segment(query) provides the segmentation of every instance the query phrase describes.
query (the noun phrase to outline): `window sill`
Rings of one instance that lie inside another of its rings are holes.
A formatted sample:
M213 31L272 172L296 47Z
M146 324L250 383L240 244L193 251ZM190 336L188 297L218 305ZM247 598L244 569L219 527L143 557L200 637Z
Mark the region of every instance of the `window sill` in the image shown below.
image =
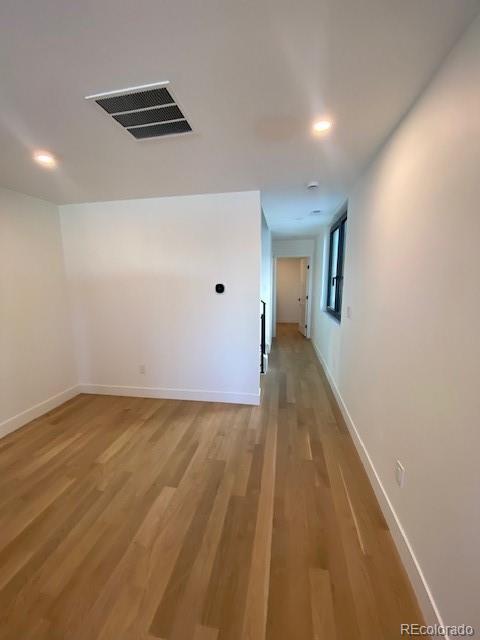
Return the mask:
M341 323L341 313L338 313L331 310L325 307L324 312L325 313L338 324L340 325Z

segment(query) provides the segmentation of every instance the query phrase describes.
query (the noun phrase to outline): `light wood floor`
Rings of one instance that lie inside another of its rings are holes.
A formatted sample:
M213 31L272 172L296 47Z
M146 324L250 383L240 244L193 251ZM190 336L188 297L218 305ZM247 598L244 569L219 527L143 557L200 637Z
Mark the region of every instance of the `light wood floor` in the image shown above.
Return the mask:
M280 326L269 373L263 380L262 407L82 395L0 441L0 639L5 640L154 640L347 640L399 639L399 623L422 621L384 521L345 427L337 422L311 346L292 326Z

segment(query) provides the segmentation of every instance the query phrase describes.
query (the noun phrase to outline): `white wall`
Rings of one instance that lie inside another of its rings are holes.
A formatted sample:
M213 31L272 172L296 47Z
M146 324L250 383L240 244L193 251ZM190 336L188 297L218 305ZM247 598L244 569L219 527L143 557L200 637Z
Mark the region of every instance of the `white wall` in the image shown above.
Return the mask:
M60 230L59 218L57 208L49 203L0 188L0 437L47 411L72 396L76 378Z
M276 282L277 286L277 293L276 297L277 307L276 318L278 323L299 323L299 304L298 299L300 295L300 276L301 260L298 258L279 258L277 262Z
M262 211L262 220L261 243L262 254L261 275L261 298L266 304L266 339L267 351L270 351L272 339L273 309L273 272L272 249L272 235Z
M312 238L293 238L291 239L274 239L272 243L272 252L274 257L313 257L315 246L315 240Z
M344 290L344 315L340 326L322 311L320 298L323 239L317 240L317 275L313 339L339 393L351 428L358 431L357 445L364 446L363 459L374 466L369 471L385 509L428 620L440 615L446 624L468 623L476 627L480 638L480 611L478 605L480 589L480 342L478 324L480 313L479 277L480 199L480 17L459 43L421 99L403 121L354 190L349 201ZM402 490L395 483L394 466L398 458L406 467L406 484ZM346 306L351 306L352 319L345 318ZM411 550L419 566L408 556Z
M87 391L179 398L258 403L259 389L261 212L258 192L236 193L136 200L64 206L60 207L67 269L72 292L75 342L80 382ZM227 291L219 296L214 290L215 283L224 283ZM140 372L140 365L145 365L145 375Z

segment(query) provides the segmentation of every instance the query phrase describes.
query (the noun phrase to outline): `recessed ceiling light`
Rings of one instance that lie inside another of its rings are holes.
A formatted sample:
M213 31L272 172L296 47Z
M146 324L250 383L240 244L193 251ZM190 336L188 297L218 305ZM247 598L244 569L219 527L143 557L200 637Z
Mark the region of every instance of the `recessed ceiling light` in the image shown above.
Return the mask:
M311 211L309 215L312 216L318 216L323 214L323 211L318 209Z
M307 189L315 189L319 187L319 182L314 180L315 181L311 181L306 184Z
M57 164L55 157L50 153L46 151L36 151L33 155L33 159L39 164L47 168L54 168Z
M329 130L332 126L332 122L330 120L326 119L321 119L323 120L316 121L313 125L313 129L314 133L324 133Z

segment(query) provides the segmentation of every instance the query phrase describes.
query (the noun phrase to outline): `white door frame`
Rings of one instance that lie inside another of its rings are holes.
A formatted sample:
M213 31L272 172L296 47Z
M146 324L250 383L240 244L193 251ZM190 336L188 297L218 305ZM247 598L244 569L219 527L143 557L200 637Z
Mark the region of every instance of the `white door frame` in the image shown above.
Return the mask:
M277 273L277 258L273 256L272 261L272 338L276 336L276 327L277 305L276 301L277 295L276 289Z
M276 284L277 276L277 260L280 258L304 258L308 260L308 266L307 284L306 288L308 292L308 296L306 314L307 327L306 338L310 340L311 334L312 304L313 276L312 278L313 264L313 255L282 255L276 256L272 259L273 263L272 294L272 337L276 337L276 319L277 297L277 288Z

